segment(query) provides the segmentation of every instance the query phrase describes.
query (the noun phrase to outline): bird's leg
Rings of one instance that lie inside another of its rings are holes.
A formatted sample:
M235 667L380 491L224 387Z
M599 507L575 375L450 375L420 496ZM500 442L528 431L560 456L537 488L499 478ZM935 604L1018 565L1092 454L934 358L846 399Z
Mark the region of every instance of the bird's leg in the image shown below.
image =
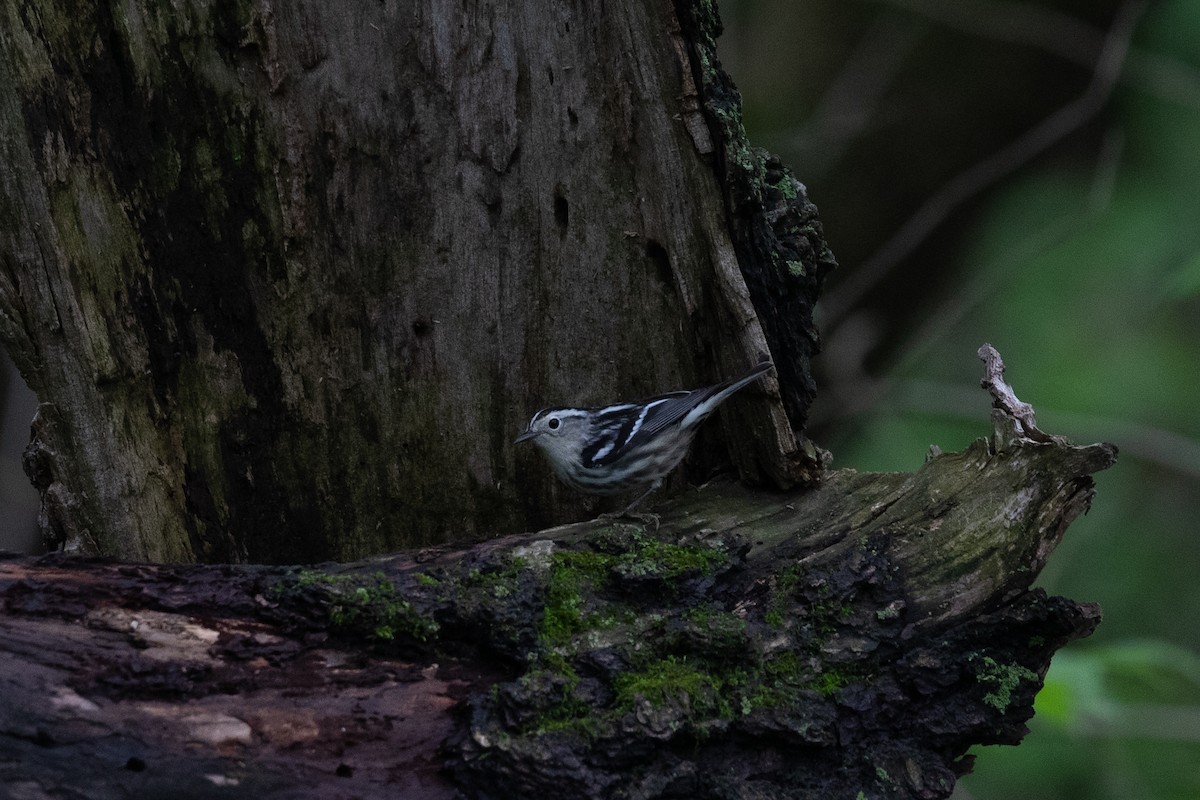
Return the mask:
M624 517L640 520L644 525L653 525L656 531L659 526L659 516L652 513L637 513L632 510L637 506L647 497L661 486L662 480L660 479L653 482L648 489L634 500L623 510L619 512L610 512L600 515L597 519L603 521L610 521Z
M647 490L628 505L621 513L622 516L630 515L633 509L637 506L647 497L661 486L662 480L658 479L653 482Z

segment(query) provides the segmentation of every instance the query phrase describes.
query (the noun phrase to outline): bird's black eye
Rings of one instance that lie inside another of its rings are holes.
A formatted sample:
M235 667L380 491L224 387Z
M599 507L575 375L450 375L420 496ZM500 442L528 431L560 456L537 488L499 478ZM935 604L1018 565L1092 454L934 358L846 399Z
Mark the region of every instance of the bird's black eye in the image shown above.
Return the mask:
M556 430L560 427L561 423L559 418L555 417L550 417L547 423L547 427L552 430Z

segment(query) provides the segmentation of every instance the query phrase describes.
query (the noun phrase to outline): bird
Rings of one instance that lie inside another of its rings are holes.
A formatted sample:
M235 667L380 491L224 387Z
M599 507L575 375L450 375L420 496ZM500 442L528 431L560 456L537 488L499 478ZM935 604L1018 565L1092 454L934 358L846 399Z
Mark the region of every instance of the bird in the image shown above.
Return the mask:
M765 358L740 376L704 388L666 393L646 400L589 408L551 407L536 412L514 444L531 441L542 451L559 479L571 488L587 494L614 495L645 486L645 491L616 516L626 516L661 485L666 476L685 458L700 425L731 395L758 379L775 365Z

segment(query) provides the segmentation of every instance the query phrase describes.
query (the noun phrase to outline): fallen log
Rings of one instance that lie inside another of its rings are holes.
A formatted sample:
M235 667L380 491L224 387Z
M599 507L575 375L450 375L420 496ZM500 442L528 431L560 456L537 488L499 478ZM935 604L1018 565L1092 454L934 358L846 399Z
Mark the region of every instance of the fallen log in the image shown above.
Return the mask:
M817 488L780 495L719 482L662 506L658 525L595 521L476 543L316 567L151 565L53 557L0 560L0 783L13 797L442 798L578 797L583 798L945 798L971 764L970 745L1019 742L1053 652L1096 628L1100 609L1029 588L1071 521L1087 510L1093 494L1092 474L1115 462L1112 444L1076 445L1043 433L1003 379L999 355L985 345L986 387L994 399L993 432L958 453L932 454L914 474L831 471Z

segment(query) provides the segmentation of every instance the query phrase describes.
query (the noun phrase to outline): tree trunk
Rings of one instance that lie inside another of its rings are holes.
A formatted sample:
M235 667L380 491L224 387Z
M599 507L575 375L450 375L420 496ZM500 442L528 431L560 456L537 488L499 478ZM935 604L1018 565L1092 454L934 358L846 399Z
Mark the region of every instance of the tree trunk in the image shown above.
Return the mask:
M758 798L910 800L949 797L972 744L1019 742L1053 651L1096 627L1100 610L1028 588L1073 519L1087 510L1093 490L1091 474L1113 463L1111 445L1074 446L1040 432L1000 378L997 360L988 382L997 403L994 434L959 453L935 455L915 474L833 473L817 489L780 495L717 484L669 504L657 533L633 525L588 523L496 539L467 550L442 548L314 571L258 566L146 566L57 559L0 561L0 785L38 797L411 798Z
M534 452L515 452L511 441L535 409L548 404L602 404L723 378L770 353L781 380L732 400L723 417L727 447L701 442L698 473L728 451L744 478L787 486L816 476L821 459L801 433L813 390L808 361L817 344L810 309L831 259L802 187L775 162L747 147L735 93L714 59L715 13L709 3L670 2L449 4L415 0L375 3L37 3L0 0L0 336L41 403L26 466L43 497L43 528L67 548L156 561L310 561L531 528L577 518L593 505L556 485Z

